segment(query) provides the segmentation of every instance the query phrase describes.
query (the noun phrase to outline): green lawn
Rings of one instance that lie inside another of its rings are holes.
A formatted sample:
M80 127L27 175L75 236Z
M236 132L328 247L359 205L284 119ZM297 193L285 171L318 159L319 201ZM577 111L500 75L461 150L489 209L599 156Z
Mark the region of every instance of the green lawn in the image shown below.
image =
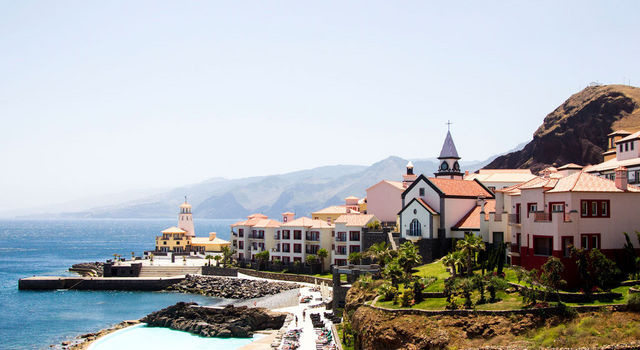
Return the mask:
M434 283L427 287L424 291L427 292L438 292L443 291L444 287L444 280L450 276L449 272L447 270L440 260L432 263L419 266L415 269L418 271L413 274L421 277L436 277L437 279Z

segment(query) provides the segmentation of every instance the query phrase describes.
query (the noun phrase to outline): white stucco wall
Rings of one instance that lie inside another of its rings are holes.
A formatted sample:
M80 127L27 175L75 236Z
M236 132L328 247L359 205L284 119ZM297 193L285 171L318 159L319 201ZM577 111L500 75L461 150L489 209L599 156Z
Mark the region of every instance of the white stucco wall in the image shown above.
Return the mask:
M432 214L416 201L414 201L405 208L401 215L402 217L402 221L401 236L406 239L431 238L435 238L436 233L432 231ZM407 233L410 229L410 225L413 219L417 219L421 224L421 237L407 235ZM414 209L416 212L414 215Z

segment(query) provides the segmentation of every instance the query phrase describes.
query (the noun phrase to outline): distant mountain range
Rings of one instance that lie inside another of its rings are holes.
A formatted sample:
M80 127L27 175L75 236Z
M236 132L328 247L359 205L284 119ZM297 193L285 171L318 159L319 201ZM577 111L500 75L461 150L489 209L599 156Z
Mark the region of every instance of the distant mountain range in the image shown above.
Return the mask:
M331 205L344 204L344 198L351 195L365 197L367 188L384 179L401 181L406 169L407 159L392 156L368 166L344 165L327 166L278 175L262 176L230 180L221 178L215 178L193 185L181 187L132 201L127 201L116 205L102 206L80 211L61 213L32 215L28 217L101 218L154 218L175 216L178 205L182 202L185 195L193 206L194 216L202 218L241 218L251 213L258 212L277 218L283 211L292 211L299 215L308 215L313 211ZM415 172L432 175L438 166L437 158L413 160ZM463 170L475 171L492 161L495 156L484 161L460 162Z

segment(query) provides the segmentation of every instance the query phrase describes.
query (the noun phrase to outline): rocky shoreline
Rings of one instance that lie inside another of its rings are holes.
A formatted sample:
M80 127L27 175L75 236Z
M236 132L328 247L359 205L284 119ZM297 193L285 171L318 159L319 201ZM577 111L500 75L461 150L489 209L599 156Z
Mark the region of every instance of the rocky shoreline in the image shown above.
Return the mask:
M292 289L301 288L298 284L283 282L279 282L260 280L254 280L234 278L193 275L187 275L185 280L169 287L165 290L186 293L200 294L219 298L232 299L250 299L277 294Z
M174 305L148 315L139 320L153 327L164 327L187 332L205 337L231 337L244 338L251 337L255 331L273 329L279 329L284 324L287 313L274 312L264 308L255 308L227 306L223 308L202 307L195 303L188 303L180 302Z
M73 264L69 269L69 271L77 273L84 277L103 277L103 268L104 262L85 262L81 263Z

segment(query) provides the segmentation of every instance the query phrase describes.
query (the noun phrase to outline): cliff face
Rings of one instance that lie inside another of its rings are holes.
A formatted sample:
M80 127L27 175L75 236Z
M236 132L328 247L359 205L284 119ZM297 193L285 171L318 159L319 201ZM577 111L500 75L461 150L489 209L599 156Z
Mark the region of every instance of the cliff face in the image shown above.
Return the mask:
M614 130L623 129L633 132L640 129L640 88L620 85L590 86L573 95L551 113L546 116L543 123L533 135L533 139L521 150L498 157L484 168L490 169L511 168L529 168L536 172L548 166L559 166L569 163L574 163L582 165L595 164L603 161L602 153L607 145L607 135Z

